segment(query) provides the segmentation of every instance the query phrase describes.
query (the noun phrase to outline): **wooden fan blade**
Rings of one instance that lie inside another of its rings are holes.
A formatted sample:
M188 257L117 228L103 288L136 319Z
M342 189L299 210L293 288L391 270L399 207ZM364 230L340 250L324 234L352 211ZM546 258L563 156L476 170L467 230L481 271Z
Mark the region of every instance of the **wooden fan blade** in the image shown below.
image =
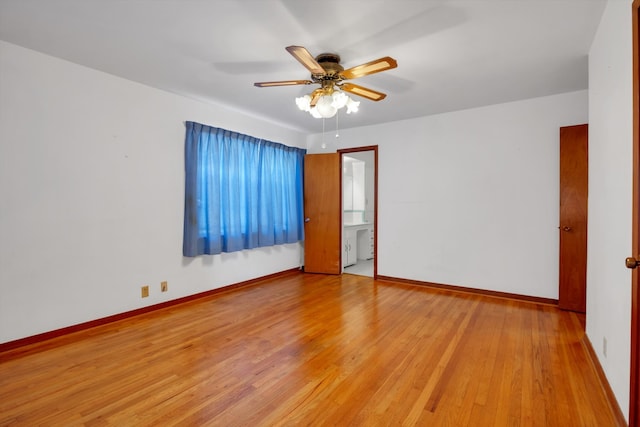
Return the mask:
M344 79L352 79L392 69L397 67L397 61L390 57L385 57L354 67L350 68L339 73L340 76Z
M320 74L321 75L325 74L325 71L315 59L307 50L306 48L299 46L289 46L285 49L293 56L314 75Z
M289 80L287 81L280 81L262 82L258 82L254 83L254 86L259 87L285 86L296 85L303 85L312 84L313 82L309 80Z
M340 86L341 90L375 101L379 101L385 98L386 94L370 89L357 85L349 83L345 83Z

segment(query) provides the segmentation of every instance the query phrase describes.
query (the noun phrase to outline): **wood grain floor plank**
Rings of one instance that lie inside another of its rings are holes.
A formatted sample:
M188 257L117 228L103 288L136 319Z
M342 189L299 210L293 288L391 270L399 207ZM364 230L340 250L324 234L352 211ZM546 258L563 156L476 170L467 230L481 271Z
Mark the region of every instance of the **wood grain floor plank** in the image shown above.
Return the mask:
M352 275L334 276L293 273L207 297L0 354L0 426L209 426L289 426L293 425L388 426L599 426L616 426L616 421L583 344L584 318L548 305L415 286Z

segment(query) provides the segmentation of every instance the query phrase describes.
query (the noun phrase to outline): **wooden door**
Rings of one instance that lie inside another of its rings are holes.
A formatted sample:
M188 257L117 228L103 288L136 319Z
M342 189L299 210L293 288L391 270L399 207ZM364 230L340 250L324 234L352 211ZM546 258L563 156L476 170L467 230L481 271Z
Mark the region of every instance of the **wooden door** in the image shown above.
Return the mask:
M328 154L313 154L305 156L304 193L305 227L304 260L304 271L311 273L341 274L341 177L340 156L337 152Z
M640 427L640 288L640 276L637 268L637 263L640 259L640 28L640 0L634 0L632 7L632 16L633 95L633 188L632 217L632 257L626 260L627 267L633 268L631 283L631 344L629 422L629 427Z
M587 203L588 181L588 124L560 128L560 222L559 226L560 240L560 248L559 261L560 266L559 283L559 308L584 313L586 309L586 267L587 245Z

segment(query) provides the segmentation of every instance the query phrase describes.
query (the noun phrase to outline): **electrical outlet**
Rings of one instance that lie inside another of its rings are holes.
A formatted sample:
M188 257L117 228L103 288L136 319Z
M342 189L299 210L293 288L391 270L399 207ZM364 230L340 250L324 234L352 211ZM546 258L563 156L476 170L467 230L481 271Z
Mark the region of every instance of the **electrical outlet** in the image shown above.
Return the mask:
M162 281L161 284L161 292L167 292L168 290L168 282L166 281Z
M606 358L607 356L607 341L606 337L603 337L603 354Z
M149 296L149 286L147 285L145 285L141 287L141 297L144 298Z

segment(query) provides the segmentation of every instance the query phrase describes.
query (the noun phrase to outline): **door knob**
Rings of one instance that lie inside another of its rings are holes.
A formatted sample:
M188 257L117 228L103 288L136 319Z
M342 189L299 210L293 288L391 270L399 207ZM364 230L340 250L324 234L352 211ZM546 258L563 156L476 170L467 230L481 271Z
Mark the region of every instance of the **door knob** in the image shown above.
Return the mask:
M310 217L309 219L308 217L304 219L305 224L306 223L310 222Z
M626 267L630 269L634 269L639 266L640 266L640 261L633 257L629 257L625 259L625 263Z
M562 226L562 231L568 232L572 230L572 228L568 226L564 226L563 228Z

